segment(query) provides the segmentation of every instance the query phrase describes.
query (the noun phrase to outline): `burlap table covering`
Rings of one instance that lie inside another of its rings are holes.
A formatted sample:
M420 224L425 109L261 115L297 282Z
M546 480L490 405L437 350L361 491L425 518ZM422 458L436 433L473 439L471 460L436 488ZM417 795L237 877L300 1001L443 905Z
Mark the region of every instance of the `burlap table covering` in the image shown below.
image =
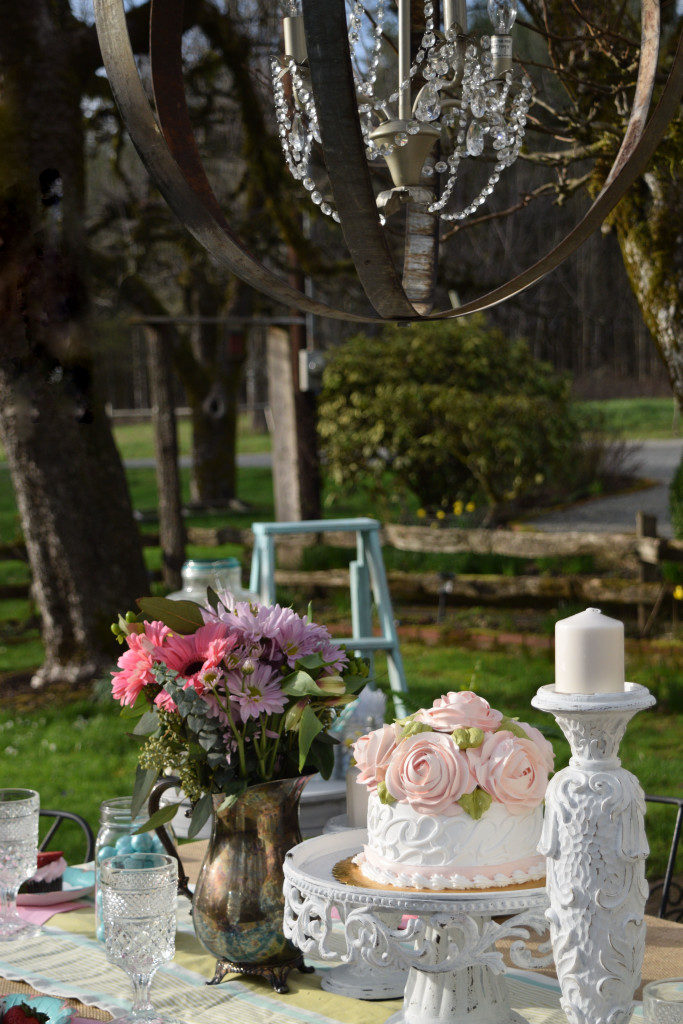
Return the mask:
M683 976L683 925L646 915L647 932L645 956L642 975L642 984L636 993L636 1000L641 998L642 986L651 981L671 977ZM180 848L183 863L191 881L196 881L206 848L207 842L187 843ZM92 1006L87 1006L76 1000L66 1000L70 1005L75 1007L77 1016L100 1021L108 1021L112 1019L111 1014ZM41 994L27 984L0 979L0 995L15 993L25 993L29 995L37 995ZM550 977L555 977L554 968L548 967L538 972ZM506 943L501 943L501 948L505 950Z

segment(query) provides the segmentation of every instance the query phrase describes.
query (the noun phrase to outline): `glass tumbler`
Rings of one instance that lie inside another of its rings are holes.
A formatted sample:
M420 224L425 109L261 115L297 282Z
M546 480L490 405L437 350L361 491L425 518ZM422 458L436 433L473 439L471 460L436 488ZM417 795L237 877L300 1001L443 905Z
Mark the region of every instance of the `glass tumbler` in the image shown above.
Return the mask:
M37 862L40 800L38 792L28 789L1 789L0 794L0 941L16 940L33 936L40 930L21 918L16 909L16 899L19 886L36 872Z
M178 1024L174 1019L158 1014L150 1000L150 990L153 977L160 965L173 959L175 950L177 879L177 860L169 855L152 853L131 853L117 855L102 861L99 866L102 897L102 916L107 961L120 967L130 976L133 988L133 1004L129 1013L116 1019L112 1024Z
M670 978L649 983L643 990L643 1015L647 1024L683 1024L683 978Z

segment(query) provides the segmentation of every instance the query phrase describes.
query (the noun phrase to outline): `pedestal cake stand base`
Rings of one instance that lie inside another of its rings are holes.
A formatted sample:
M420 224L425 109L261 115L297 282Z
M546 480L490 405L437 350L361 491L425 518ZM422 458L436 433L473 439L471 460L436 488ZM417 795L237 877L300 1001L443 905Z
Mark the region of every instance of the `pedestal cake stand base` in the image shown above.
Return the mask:
M306 954L351 965L364 962L371 968L408 971L402 1010L391 1018L392 1024L526 1024L525 1019L511 1009L503 972L503 957L494 944L500 939L513 939L509 954L514 964L527 970L553 962L548 943L540 947L536 957L526 945L533 932L541 936L546 930L544 911L548 904L545 888L509 890L498 892L428 893L411 890L365 888L341 883L332 875L334 866L361 849L364 829L315 837L289 851L285 861L285 935ZM338 912L346 948L340 953L338 943L333 941L333 911ZM399 927L403 914L412 915L404 928ZM359 996L350 988L345 994Z

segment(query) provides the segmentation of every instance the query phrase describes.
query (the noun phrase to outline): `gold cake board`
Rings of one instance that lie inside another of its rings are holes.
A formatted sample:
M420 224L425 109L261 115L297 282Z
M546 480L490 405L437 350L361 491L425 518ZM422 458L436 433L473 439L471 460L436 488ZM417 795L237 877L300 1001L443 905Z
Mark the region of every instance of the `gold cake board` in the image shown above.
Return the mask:
M366 878L358 865L354 863L353 858L358 854L354 854L336 863L332 869L332 873L335 879L343 884L362 888L385 891L389 889L412 893L419 892L427 894L441 894L458 893L462 894L497 893L515 892L543 888L545 884L545 877L523 883L513 883L507 886L494 886L481 888L443 889L437 890L418 887L408 887L376 882Z

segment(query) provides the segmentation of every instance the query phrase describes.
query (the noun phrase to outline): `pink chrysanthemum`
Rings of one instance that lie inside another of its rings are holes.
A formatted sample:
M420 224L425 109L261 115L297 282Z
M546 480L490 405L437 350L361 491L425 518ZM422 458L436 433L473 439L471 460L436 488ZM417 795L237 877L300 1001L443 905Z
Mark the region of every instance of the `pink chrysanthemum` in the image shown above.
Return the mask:
M226 683L230 694L232 706L236 709L242 722L246 722L250 718L258 718L261 713L270 714L283 712L286 702L286 697L277 682L277 675L269 665L257 664L253 672L247 675L237 671L229 672L226 676Z
M170 634L160 652L160 658L168 667L187 679L184 689L192 686L199 694L203 694L205 688L201 678L204 673L218 667L225 656L233 649L237 642L237 637L230 634L226 623L214 621L199 628L194 634L188 635Z

